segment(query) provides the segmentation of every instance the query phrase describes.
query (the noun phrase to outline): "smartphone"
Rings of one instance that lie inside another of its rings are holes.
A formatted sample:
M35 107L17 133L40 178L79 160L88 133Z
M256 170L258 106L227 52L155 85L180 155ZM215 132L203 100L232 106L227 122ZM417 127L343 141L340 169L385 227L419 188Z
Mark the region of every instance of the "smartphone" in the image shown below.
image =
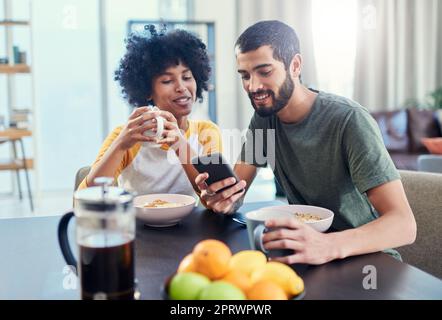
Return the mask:
M231 167L225 159L220 153L214 153L212 154L203 156L199 156L192 159L192 163L193 165L199 173L203 173L207 172L209 174L209 178L206 181L207 185L209 186L214 183L228 178L234 177L236 180L236 182L240 182L238 178L235 174ZM232 186L227 187L219 190L217 193L231 187ZM238 193L243 191L241 189Z

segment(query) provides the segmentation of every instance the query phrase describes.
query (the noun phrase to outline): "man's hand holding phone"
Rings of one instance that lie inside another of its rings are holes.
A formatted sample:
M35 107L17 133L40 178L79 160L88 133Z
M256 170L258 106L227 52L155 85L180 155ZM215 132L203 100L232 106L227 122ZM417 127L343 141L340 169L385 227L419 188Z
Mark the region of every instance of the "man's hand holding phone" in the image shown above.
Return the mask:
M209 174L206 172L200 174L196 177L195 181L201 193L201 199L206 203L206 207L217 213L229 214L234 213L237 207L236 204L244 196L246 185L246 181L242 180L237 182L235 177L231 177L215 182L208 186L205 180L209 179Z

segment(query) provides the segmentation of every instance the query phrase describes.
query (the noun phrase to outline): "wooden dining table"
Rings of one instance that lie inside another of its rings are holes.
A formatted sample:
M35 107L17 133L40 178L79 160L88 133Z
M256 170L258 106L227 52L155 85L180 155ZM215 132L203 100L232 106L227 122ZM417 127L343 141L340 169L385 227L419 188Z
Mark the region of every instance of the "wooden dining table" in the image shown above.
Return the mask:
M80 289L76 277L66 265L59 248L57 237L57 228L60 216L0 219L0 299L80 299ZM304 280L306 290L304 299L442 299L442 280L404 262L399 261L384 253L380 252L333 261L319 266L299 265L292 266ZM224 241L234 253L243 250L250 249L246 228L234 221L228 216L216 214L203 208L196 207L192 213L175 226L163 228L146 227L141 221L137 221L136 238L136 276L142 299L163 299L161 288L169 276L175 272L182 258L192 250L196 243L204 239L216 239ZM238 214L268 206L282 204L279 202L245 203L240 209ZM71 243L75 248L74 226L72 222L69 231ZM371 279L371 287L366 285L367 270L376 274Z

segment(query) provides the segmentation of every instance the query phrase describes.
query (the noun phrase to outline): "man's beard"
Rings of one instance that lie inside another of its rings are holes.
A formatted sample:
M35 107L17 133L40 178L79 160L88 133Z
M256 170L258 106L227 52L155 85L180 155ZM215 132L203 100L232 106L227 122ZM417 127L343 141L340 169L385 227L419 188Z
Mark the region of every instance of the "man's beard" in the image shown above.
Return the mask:
M294 83L290 76L289 72L286 72L286 78L284 82L279 89L277 98L272 90L261 90L253 93L249 93L249 97L251 101L253 107L257 114L263 117L268 117L278 112L286 106L293 93L294 89ZM265 106L258 106L254 103L253 96L261 95L263 94L268 94L274 102L274 105L269 107Z

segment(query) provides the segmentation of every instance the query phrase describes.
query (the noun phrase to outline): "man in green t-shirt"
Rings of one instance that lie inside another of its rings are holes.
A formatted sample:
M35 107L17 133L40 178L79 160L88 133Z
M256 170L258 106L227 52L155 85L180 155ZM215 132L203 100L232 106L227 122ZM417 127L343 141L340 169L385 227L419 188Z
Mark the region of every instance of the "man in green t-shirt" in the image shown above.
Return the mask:
M201 198L208 208L220 213L233 213L241 204L247 190L256 175L257 168L270 165L290 204L304 204L328 208L335 213L333 228L336 232L320 233L295 219L267 221L266 227L283 227L280 231L267 232L263 238L266 249L286 248L294 250L294 254L276 259L287 264L297 263L320 264L339 258L384 250L399 258L398 253L390 249L415 242L416 224L397 171L385 148L378 126L366 109L351 100L331 94L311 90L302 85L300 77L302 61L299 48L299 42L294 30L283 23L276 21L262 21L248 28L236 41L236 53L238 72L241 76L244 89L248 94L255 112L251 120L246 141L234 170L240 181L228 179L207 186L206 181L208 174L201 174L195 180L201 191ZM222 193L215 192L228 186Z

